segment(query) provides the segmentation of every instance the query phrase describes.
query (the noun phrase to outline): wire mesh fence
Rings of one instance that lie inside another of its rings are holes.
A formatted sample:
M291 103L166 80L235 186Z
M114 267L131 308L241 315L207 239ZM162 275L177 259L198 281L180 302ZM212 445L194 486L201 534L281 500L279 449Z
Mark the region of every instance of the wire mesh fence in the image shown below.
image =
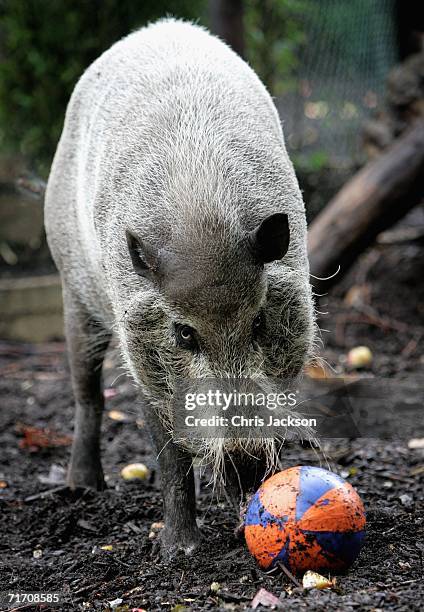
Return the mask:
M304 0L301 4L303 14L298 14L304 35L294 73L293 86L289 86L276 100L285 128L286 139L291 152L309 158L311 165L319 166L330 161L332 166L350 167L357 162L360 152L360 132L362 123L380 104L384 92L386 75L398 59L395 19L394 0L320 0Z

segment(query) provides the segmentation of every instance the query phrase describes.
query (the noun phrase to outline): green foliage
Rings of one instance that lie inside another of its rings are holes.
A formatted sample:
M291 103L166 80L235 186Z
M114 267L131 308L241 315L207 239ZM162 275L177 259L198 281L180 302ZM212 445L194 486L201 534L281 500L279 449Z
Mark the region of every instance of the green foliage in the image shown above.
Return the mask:
M245 19L247 59L260 76L272 94L277 95L293 90L296 86L295 72L298 65L301 50L306 40L302 18L303 13L307 10L308 6L307 0L245 0Z
M305 153L292 156L293 163L296 169L297 170L304 173L307 172L319 172L329 167L330 165L330 161L329 156L327 152L322 150L317 150L309 153Z
M0 149L18 151L37 163L45 175L60 134L67 102L77 80L87 66L115 41L136 28L167 14L196 19L207 15L208 0L0 0ZM316 105L326 100L333 111L339 103L343 121L356 111L349 97L334 101L335 82L365 82L371 73L382 82L390 62L382 50L384 46L373 32L379 32L378 24L384 19L389 37L389 15L393 0L324 0L244 0L244 21L246 58L274 96L290 95L302 86L300 74L319 75L319 89L309 101ZM321 158L305 161L308 167L320 167L325 165ZM326 121L333 121L333 115L329 111ZM321 128L325 128L324 119L320 116Z
M63 122L65 108L76 81L89 64L114 42L138 27L165 15L198 19L204 10L205 0L0 0L0 35L2 41L0 55L0 149L17 150L38 163L39 169L45 174L59 138Z

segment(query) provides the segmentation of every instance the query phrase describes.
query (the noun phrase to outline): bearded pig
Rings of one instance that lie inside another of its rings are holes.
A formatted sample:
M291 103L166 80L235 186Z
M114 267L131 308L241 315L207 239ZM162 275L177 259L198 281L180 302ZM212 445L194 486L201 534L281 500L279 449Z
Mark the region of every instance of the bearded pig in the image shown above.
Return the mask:
M46 194L45 221L49 245L62 279L66 333L76 407L75 431L67 484L101 489L104 485L99 448L99 438L103 405L101 366L112 332L116 335L123 359L143 398L145 419L158 455L163 491L165 525L161 538L166 549L192 550L200 537L196 523L191 451L173 439L170 408L175 382L181 379L244 377L294 378L300 372L313 347L314 318L306 248L306 226L304 206L293 168L286 151L281 125L271 97L253 70L224 43L196 25L167 18L133 33L112 46L87 69L76 86L68 106L63 131L52 166ZM206 441L206 450L223 455L230 450L230 440Z

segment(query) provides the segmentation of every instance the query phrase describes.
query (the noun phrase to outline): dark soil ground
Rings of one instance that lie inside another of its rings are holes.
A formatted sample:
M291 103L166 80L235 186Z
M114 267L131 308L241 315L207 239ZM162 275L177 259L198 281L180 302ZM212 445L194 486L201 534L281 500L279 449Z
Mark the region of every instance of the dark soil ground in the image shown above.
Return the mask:
M223 498L218 500L207 486L207 479L199 479L198 518L205 538L201 549L191 558L162 559L149 535L152 523L162 520L159 479L131 382L117 370L113 356L106 361L107 411L121 410L128 418L121 423L105 415L102 448L108 488L104 493L82 492L72 495L59 485L69 454L68 437L72 434L73 404L63 342L37 346L0 343L0 505L0 591L37 591L60 592L67 597L60 610L108 610L113 600L122 599L119 609L172 610L245 610L261 586L279 597L285 610L421 610L424 598L423 570L424 526L423 497L424 449L408 448L408 439L377 440L373 438L327 442L319 452L297 446L287 447L282 458L285 467L301 464L326 464L353 484L363 498L367 513L367 540L360 557L347 574L337 577L337 590L303 592L282 574L266 575L258 569L242 541L233 533L238 520ZM346 371L345 356L349 348L366 343L373 352L374 362L366 374L397 379L422 373L423 359L420 346L424 332L423 246L416 241L377 247L365 254L339 288L321 301L320 309L330 312L321 321L325 343L324 356L340 372ZM146 463L151 470L150 480L136 483L121 480L120 468L136 460ZM40 439L26 427L53 429L60 438L49 435L47 440ZM45 479L55 464L57 481ZM41 497L40 493L56 486L59 490ZM212 582L219 582L219 591L211 591ZM15 609L33 609L16 605Z

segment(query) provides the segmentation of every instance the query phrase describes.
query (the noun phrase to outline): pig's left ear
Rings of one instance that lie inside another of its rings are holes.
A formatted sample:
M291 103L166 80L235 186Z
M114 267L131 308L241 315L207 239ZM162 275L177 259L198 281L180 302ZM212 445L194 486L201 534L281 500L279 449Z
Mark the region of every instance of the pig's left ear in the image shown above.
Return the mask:
M264 219L255 229L248 233L248 242L256 260L263 264L282 259L288 250L290 238L290 233L287 213L275 213Z
M134 270L138 275L153 280L157 280L157 276L159 272L159 258L154 248L138 238L128 230L126 230L126 236L128 248Z

